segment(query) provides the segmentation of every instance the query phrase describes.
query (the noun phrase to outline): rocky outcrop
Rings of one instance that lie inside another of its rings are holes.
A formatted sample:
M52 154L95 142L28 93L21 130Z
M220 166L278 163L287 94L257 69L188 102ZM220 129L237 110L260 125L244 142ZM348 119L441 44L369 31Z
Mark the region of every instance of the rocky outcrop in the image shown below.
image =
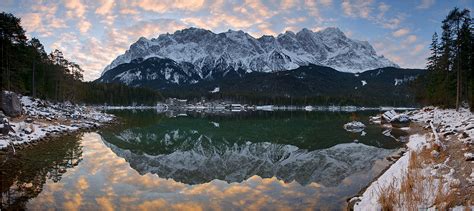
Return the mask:
M4 113L6 115L10 117L17 117L21 115L22 115L22 107L19 96L16 94L12 92L5 91L1 93L1 109Z

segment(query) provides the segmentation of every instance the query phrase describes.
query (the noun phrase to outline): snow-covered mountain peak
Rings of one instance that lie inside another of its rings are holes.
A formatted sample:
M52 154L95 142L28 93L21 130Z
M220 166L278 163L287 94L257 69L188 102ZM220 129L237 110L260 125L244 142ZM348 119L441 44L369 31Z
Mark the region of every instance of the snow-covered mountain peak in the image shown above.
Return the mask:
M155 38L149 39L142 37L136 42L123 54L119 56L109 65L104 69L104 73L109 70L121 64L130 62L134 59L155 57L171 59L180 64L194 66L188 71L193 71L203 78L208 77L212 78L212 74L232 70L245 70L245 72L274 72L292 69L309 64L316 64L331 67L342 72L359 72L384 67L399 67L396 64L383 57L378 55L368 42L349 39L339 28L331 27L315 32L305 28L296 33L289 31L276 36L264 35L258 39L241 30L229 30L218 34L205 29L191 27L177 31L172 34L163 34Z

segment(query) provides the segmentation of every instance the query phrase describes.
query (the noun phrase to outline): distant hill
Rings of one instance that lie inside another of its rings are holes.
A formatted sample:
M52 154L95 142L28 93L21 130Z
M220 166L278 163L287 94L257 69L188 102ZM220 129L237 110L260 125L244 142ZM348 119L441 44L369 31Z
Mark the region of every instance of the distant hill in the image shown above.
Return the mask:
M409 82L427 71L419 69L404 69L393 67L380 68L359 73L349 73L341 72L329 67L313 65L302 66L296 69L269 73L259 72L252 72L248 73L241 69L234 71L225 71L205 80L199 80L199 76L190 74L187 78L188 72L171 59L150 58L145 60L137 59L129 63L122 64L106 72L98 81L123 83L137 87L146 87L161 91L166 96L176 96L186 98L197 98L201 96L217 99L234 99L252 102L271 103L288 103L303 104L308 103L331 104L372 105L415 105L414 95L409 89ZM271 99L279 99L278 102L272 102Z

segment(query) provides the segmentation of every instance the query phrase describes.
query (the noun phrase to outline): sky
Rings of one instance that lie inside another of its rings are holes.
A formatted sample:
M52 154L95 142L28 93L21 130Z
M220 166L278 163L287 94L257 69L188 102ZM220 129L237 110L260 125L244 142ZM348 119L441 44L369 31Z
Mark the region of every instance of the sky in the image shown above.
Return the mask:
M296 32L304 28L316 31L329 27L339 27L349 38L369 41L379 55L383 55L404 68L424 68L429 53L428 48L434 31L440 32L441 21L453 7L472 9L474 5L474 0L341 0L235 0L231 1L217 0L50 0L0 0L0 11L11 13L20 18L29 38L36 37L43 43L47 52L57 49L63 51L65 58L79 64L84 70L84 80L96 80L106 65L129 48L129 46L141 37L154 38L163 33L172 33L183 28L194 27L205 28L217 33L231 30L242 30L257 38L263 35L277 35L286 31Z

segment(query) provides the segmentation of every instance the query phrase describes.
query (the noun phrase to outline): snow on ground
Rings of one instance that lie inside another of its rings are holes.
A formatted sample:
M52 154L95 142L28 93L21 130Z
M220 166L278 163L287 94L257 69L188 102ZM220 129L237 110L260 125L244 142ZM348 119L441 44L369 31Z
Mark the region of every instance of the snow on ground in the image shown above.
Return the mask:
M45 138L50 135L56 135L75 131L82 129L97 127L104 123L112 121L114 117L108 114L102 113L90 107L74 105L70 103L53 103L25 96L20 99L23 109L24 115L17 118L6 118L13 130L8 133L8 135L0 135L0 150L6 148L11 145L20 145ZM3 128L6 125L0 124Z
M387 189L390 185L399 186L403 176L407 170L409 162L410 153L405 153L399 160L390 166L388 170L384 173L366 189L362 196L358 198L362 200L354 205L354 210L381 210L381 207L378 202L379 196L381 190ZM418 135L412 135L407 145L410 150L417 150L427 143L425 137Z
M408 175L413 175L413 170L409 169L410 158L413 152L417 152L428 146L433 146L433 140L438 136L445 140L444 144L451 148L454 152L448 150L444 151L447 157L443 162L431 164L420 164L420 171L423 178L436 178L431 180L424 179L414 184L422 191L416 192L419 197L423 198L424 204L415 204L420 208L427 208L434 209L435 198L440 190L448 193L454 190L459 190L461 178L455 178L454 174L466 176L466 180L472 184L474 181L474 170L469 168L473 166L467 160L472 155L473 151L472 147L474 135L474 117L473 113L466 109L461 109L457 111L453 109L441 109L433 107L427 107L416 111L407 112L411 120L418 123L426 128L428 133L423 135L417 134L411 135L407 144L409 152L404 154L401 158L392 165L375 181L365 190L362 196L352 198L351 201L359 201L354 204L354 210L381 210L382 208L379 199L381 195L387 195L386 190L395 189L395 193L400 194L402 181L406 179ZM410 202L404 201L402 196L395 210L403 210L408 207ZM459 146L467 146L460 150L467 150L463 156L457 156L453 154L459 153ZM430 155L437 158L440 154L439 151L433 150ZM472 172L470 175L462 174L462 171ZM439 173L444 169L448 173ZM455 138L449 138L449 135L455 136Z
M220 87L215 87L214 89L209 92L211 93L215 93L220 92Z
M474 144L473 140L474 138L474 117L473 113L468 110L462 108L459 112L453 109L441 109L433 107L427 107L420 110L412 112L411 117L414 121L422 123L428 123L430 120L434 125L438 125L439 133L443 134L448 133L459 133L460 137L460 140L466 143Z

